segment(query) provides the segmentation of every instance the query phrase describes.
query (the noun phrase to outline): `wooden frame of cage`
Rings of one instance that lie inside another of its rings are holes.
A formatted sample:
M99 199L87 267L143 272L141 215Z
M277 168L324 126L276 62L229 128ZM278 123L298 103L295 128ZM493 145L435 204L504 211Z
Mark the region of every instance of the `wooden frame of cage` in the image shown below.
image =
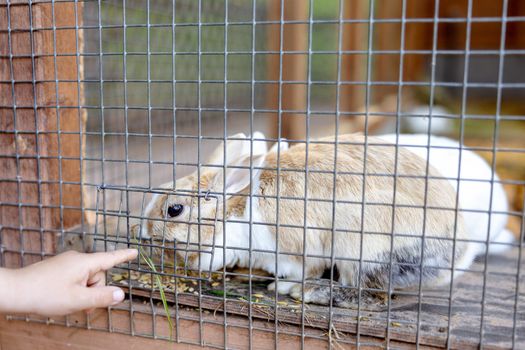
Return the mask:
M0 142L7 155L0 160L0 168L6 179L0 185L3 205L0 209L2 224L3 266L16 267L41 260L43 255L54 253L60 236L64 229L80 224L82 216L81 159L81 140L80 130L85 120L85 112L79 109L82 93L77 80L82 79L82 60L77 54L82 46L82 36L73 29L62 29L53 31L53 18L57 28L75 26L75 17L81 18L81 5L76 10L72 3L55 4L54 12L50 3L35 3L30 5L27 1L12 1L10 5L0 4L0 106L0 130L15 130L14 134L2 134ZM14 56L9 57L9 48Z
M83 139L82 132L86 119L86 111L82 109L83 94L80 82L83 76L82 52L82 32L74 29L82 23L82 3L38 1L12 0L8 6L5 0L0 0L0 129L17 131L0 134L0 147L7 151L0 159L0 170L5 176L0 184L0 229L2 266L13 267L29 264L56 253L64 232L80 226L83 219L82 186L81 182ZM86 349L108 348L121 349L135 348L164 349L168 344L164 341L130 336L130 307L128 302L112 310L98 310L90 317L92 330L88 330L87 317L82 314L74 315L66 321L71 327L53 326L54 320L41 319L42 323L32 323L0 317L0 349L24 348L36 342L43 349L79 348ZM257 318L250 324L245 316L228 316L228 347L246 347L251 337L253 348L266 348L278 341L281 346L299 346L303 340L306 346L322 347L327 345L326 341L313 338L301 339L301 326L282 324L282 333L272 333L273 324ZM199 317L205 317L206 336L213 338L221 337L224 332L221 315L203 315L194 309L178 309L185 316L184 327L196 344L177 344L187 349L199 347ZM302 49L307 33L304 27L285 25L283 49L288 52ZM306 87L299 85L282 92L282 109L304 109ZM283 58L283 66L289 67L285 80L305 81L306 67L304 57L291 55ZM304 133L300 115L291 115L283 121L283 137L301 138ZM140 303L133 302L134 319L137 329L146 329L150 326L151 310ZM345 68L342 79L349 79L363 66L363 57L345 56L342 63ZM343 92L347 97L342 107L348 110L358 109L362 102L363 91L351 87ZM294 6L285 6L284 19L306 18L306 2L294 0ZM364 11L364 2L352 1L345 8L345 18ZM154 309L158 327L167 335L167 320L160 306ZM358 50L358 39L364 33L356 28L349 37L347 50ZM385 344L378 333L377 337L361 335L360 342L380 346ZM417 60L408 65L412 69L405 73L412 78L421 68L421 62ZM410 348L410 341L390 340L390 345L400 348ZM279 70L279 62L274 55L268 62L271 71ZM269 2L269 10L280 15L279 1ZM391 37L399 37L399 32L384 30L385 43ZM387 76L386 65L380 61L375 63L384 69L378 71L379 76ZM423 32L409 29L406 35L423 36ZM269 49L278 51L280 43L274 40ZM277 108L274 89L270 103ZM414 13L428 9L411 8ZM107 322L111 317L114 327L109 327ZM249 327L256 325L250 337ZM389 7L385 6L382 11L389 12ZM324 331L316 330L321 337ZM277 25L273 30L279 32Z

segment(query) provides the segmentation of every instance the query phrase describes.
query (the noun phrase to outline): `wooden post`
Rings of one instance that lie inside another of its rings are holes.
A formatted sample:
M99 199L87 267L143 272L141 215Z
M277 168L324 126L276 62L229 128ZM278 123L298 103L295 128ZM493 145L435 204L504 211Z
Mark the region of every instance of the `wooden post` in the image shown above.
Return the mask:
M521 50L525 49L525 21L516 21L511 23L507 23L507 39L509 42L506 47L508 49L512 49ZM525 16L525 1L514 1L509 4L509 7L507 15L510 16Z
M407 23L406 27L405 41L404 50L432 50L433 30L434 23L430 22L427 23ZM424 79L428 81L430 72L430 65L431 59L430 55L405 55L403 69L403 81L420 81ZM406 5L406 17L411 19L420 18L432 19L434 16L434 1L425 1L409 0ZM428 70L426 69L425 64L428 64Z
M4 1L0 3L0 130L0 144L3 151L0 160L2 179L0 186L0 208L2 256L1 266L14 267L25 265L40 260L46 254L55 254L59 235L66 229L79 224L82 216L81 159L82 140L81 131L85 122L85 111L80 110L82 95L78 80L83 77L81 56L77 56L82 46L82 32L74 27L81 26L82 12L82 3L37 3L31 4L27 1L19 1L8 4Z
M350 23L343 26L343 50L352 52L366 50L367 46L368 23ZM366 82L366 55L353 53L343 55L342 60L341 77L343 81L351 81ZM364 87L349 84L345 90L346 95L341 100L341 104L349 111L355 111L363 103L364 97ZM367 5L364 1L346 1L344 4L344 13L343 18L347 20L360 20L368 18L367 13L368 10Z
M270 28L268 38L268 48L273 51L279 51L281 46L280 39L280 32L283 31L282 59L282 67L280 67L280 55L270 55L268 62L270 76L278 80L281 70L283 82L281 93L281 110L292 111L282 113L282 137L294 140L305 138L307 97L307 84L293 83L307 80L307 54L298 54L293 52L300 51L304 52L308 50L307 40L308 36L308 24L287 23L282 25L277 25ZM283 21L304 21L308 19L308 0L273 0L268 3L270 16L274 20L281 20L281 1L284 1ZM279 85L274 85L269 88L269 105L273 109L277 109L279 105Z
M401 35L402 1L396 0L383 2L377 9L377 18L384 19L395 19L399 21L394 23L377 23L374 32L374 50L401 50ZM407 22L405 26L404 50L432 50L432 38L433 22ZM381 54L376 57L373 67L375 81L398 82L400 71L400 54ZM424 64L430 60L430 55L412 54L406 54L403 58L403 81L419 81L425 78L425 68ZM406 2L405 18L410 19L421 18L430 19L434 18L434 1L424 1L410 0ZM396 94L398 86L380 88L375 95L374 103L381 103L382 99L392 93Z
M360 83L359 85L355 84L343 84L338 92L340 95L340 111L354 113L362 111L365 101L365 86L361 84L366 82L367 70L367 58L365 54L356 53L356 51L366 50L368 42L368 24L364 23L346 23L343 28L343 45L342 50L351 52L342 56L341 61L341 81L344 83ZM344 11L343 18L347 20L360 20L368 18L367 12L368 8L368 4L364 1L360 0L349 0L344 2ZM361 129L360 117L354 116L341 117L343 132L353 132Z

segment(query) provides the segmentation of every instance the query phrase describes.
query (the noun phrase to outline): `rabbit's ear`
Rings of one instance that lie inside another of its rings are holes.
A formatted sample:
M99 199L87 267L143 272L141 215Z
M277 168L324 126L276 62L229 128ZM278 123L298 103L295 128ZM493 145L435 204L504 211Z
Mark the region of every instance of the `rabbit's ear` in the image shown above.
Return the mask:
M251 181L257 178L262 170L258 169L263 165L265 158L265 154L259 154L252 157L248 156L244 156L227 165L234 168L227 168L226 174L225 191L229 193L237 193L249 186ZM250 174L250 166L252 166L251 175Z
M226 144L227 160L236 159L244 155L243 151L244 151L243 145L247 142L239 139L246 139L246 135L243 133L239 133L229 137L231 138L240 140L228 140ZM219 146L215 149L208 159L208 164L219 165L224 165L224 142L221 142Z
M230 193L238 193L250 185L250 182L258 177L262 170L263 169L258 169L263 165L265 158L265 154L260 155L254 155L253 157L247 156L243 156L229 163L226 171L224 187L225 192ZM219 171L214 174L214 178L211 182L213 190L217 192L222 192L223 175L223 171ZM253 167L250 173L250 165Z
M258 131L253 134L253 155L259 155L267 153L268 149L266 141L256 141L259 140L265 140L266 137L265 137L264 133ZM247 147L247 152L244 154L249 155L250 153L250 145L248 142Z
M275 152L276 154L278 149L280 149L281 152L287 150L289 147L289 145L285 138L282 138L281 137L280 142L273 143L275 144L270 148L269 154L270 153Z

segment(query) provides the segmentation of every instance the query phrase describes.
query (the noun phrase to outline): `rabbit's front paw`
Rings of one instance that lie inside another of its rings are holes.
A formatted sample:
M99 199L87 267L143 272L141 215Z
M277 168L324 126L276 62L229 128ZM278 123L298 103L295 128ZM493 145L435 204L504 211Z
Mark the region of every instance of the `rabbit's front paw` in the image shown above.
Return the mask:
M330 284L328 280L315 280L310 281L305 281L304 287L300 284L293 287L290 292L290 295L295 299L304 301L306 303L313 303L321 305L329 305L330 301Z
M312 303L322 305L329 305L332 298L332 305L338 307L344 307L346 308L357 304L360 298L362 302L368 303L379 302L378 295L366 291L362 291L360 296L358 289L354 287L344 286L336 282L333 283L332 292L330 292L331 289L329 280L311 280L305 282L304 289L304 298L303 295L303 289L301 284L298 284L291 289L290 294L292 297L298 300L302 300L306 303Z
M294 288L294 286L299 285L300 288L300 284L299 284L292 282L282 281L278 281L277 286L277 290L278 294L286 295L290 293L290 290ZM275 291L276 287L276 282L271 282L266 288L270 291Z

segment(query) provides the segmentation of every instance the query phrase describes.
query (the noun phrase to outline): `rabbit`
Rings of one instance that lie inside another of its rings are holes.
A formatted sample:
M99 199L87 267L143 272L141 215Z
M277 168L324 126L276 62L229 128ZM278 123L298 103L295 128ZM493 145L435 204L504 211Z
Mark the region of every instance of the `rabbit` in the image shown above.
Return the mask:
M437 169L443 177L448 178L455 191L458 190L458 177L460 178L458 200L470 241L474 241L469 244L467 252L468 259L465 259L465 266L458 266L459 270L466 269L475 258L486 253L487 232L489 232L489 254L501 253L510 248L516 240L511 232L506 229L507 221L508 203L505 191L497 176L483 158L472 151L466 150L461 150L461 165L459 159L461 145L456 141L443 137L431 136L430 145L429 163ZM423 159L427 159L428 134L400 134L398 144L414 153ZM378 137L392 143L396 143L396 134L378 135ZM461 174L459 174L459 166L461 166ZM411 146L425 146L423 147L409 147ZM494 181L491 186L492 176Z
M455 213L455 192L448 180L431 179L425 187L426 161L407 150L399 149L397 166L395 170L394 147L366 147L366 184L363 190L364 152L364 135L340 135L337 150L336 187L334 192L334 150L333 137L310 143L308 150L308 203L304 209L306 144L297 144L287 149L287 142L282 142L278 165L276 148L266 154L244 155L238 141L227 142L227 169L201 166L200 179L195 173L175 181L177 190L195 191L199 188L218 195L218 202L200 200L201 223L207 218L218 218L215 225L198 225L190 221L190 212L197 213L196 202L187 196L170 193L156 195L146 207L140 237L187 248L186 252L178 250L176 254L177 262L186 264L188 268L207 271L236 266L261 269L282 279L270 284L267 288L305 301L326 304L330 302L328 287L317 284L301 283L303 279L318 280L327 268L338 267L340 286L357 286L389 290L450 283L452 266L465 260L466 245L463 241L467 236L462 216ZM331 297L335 306L348 306L357 299L358 291L341 289ZM210 164L221 164L224 145L211 155ZM395 213L393 209L395 171L399 174L395 186ZM430 176L439 177L437 170L430 166ZM175 188L172 182L160 187L167 189ZM368 142L385 142L368 136ZM338 202L333 204L333 191ZM277 222L277 206L279 206L279 218ZM276 169L280 167L279 181ZM427 208L423 210L425 196ZM363 206L363 194L367 205Z
M438 105L432 106L432 116L430 116L430 106L418 104L419 105L412 106L405 114L408 116L402 120L402 126L414 133L426 133L429 127L429 118L432 117L431 132L433 134L445 134L450 132L454 127L452 119L442 117L452 114L452 113L444 107Z

